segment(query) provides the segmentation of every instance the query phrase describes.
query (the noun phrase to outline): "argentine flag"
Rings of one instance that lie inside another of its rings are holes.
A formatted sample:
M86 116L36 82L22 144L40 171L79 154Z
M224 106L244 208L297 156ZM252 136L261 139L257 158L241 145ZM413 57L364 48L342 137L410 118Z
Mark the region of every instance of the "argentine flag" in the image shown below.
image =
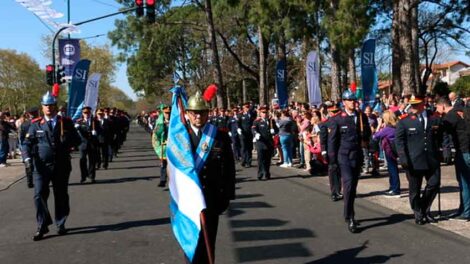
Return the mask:
M183 87L176 86L170 91L173 93L171 114L168 135L167 154L169 181L171 218L172 229L177 240L189 260L192 261L195 253L201 227L200 213L206 206L200 182L197 175L195 163L191 147L190 137L188 133L187 129L182 121L184 109L180 109L180 106L186 106L186 95ZM181 100L182 104L178 105L178 100Z

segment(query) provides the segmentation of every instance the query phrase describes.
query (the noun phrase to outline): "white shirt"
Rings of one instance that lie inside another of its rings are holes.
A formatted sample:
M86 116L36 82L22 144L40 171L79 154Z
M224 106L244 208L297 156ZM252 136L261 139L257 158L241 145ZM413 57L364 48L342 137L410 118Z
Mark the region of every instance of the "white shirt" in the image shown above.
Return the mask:
M46 116L44 116L44 119L47 121L45 122L49 122L49 120L52 120L52 128L55 128L55 126L57 122L57 115L52 118L50 118Z

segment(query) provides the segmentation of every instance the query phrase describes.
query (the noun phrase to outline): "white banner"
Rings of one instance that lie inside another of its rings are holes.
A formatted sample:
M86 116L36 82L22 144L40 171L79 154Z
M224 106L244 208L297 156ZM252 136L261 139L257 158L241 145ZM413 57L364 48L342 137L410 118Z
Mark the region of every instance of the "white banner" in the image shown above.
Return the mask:
M321 91L320 86L320 80L319 76L320 74L318 54L315 50L308 53L306 64L306 79L308 90L308 101L311 106L315 105L318 106L322 103Z
M93 73L88 79L87 81L85 93L85 98L83 106L88 106L92 108L92 112L93 114L96 109L98 100L99 82L101 77L101 74L97 73Z

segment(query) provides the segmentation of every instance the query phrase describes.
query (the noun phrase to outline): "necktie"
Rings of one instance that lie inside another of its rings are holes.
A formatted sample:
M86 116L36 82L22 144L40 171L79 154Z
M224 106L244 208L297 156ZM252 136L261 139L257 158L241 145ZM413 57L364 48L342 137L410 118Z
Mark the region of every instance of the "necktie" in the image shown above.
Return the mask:
M48 120L50 121L47 121L47 125L48 125L50 131L53 131L53 125L52 120Z
M198 140L199 139L201 139L202 133L200 129L199 129L197 133Z

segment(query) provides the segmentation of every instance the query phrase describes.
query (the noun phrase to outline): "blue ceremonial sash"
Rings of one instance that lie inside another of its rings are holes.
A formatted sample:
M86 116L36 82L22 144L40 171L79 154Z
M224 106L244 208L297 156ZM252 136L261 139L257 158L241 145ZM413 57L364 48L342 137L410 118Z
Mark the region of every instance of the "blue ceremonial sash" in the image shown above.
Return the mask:
M194 152L195 169L197 173L199 173L203 167L213 145L217 131L217 127L211 124L207 123L203 130L201 139L195 153Z

